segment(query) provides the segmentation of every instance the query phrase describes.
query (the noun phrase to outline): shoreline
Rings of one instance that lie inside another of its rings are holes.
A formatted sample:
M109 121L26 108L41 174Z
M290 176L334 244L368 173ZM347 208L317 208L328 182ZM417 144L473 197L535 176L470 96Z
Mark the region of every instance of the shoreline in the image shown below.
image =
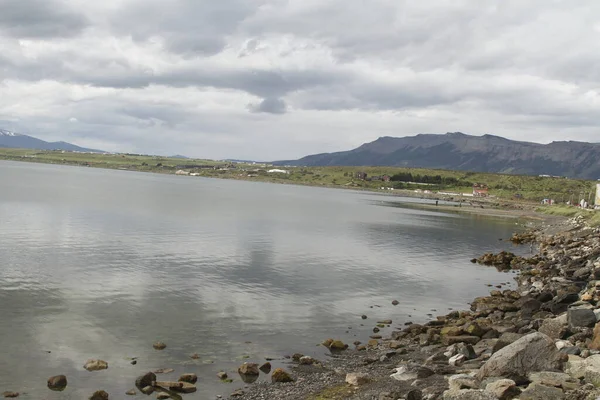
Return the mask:
M402 327L385 320L384 326L393 328L391 334L371 336L365 344L350 344L347 350L331 352L327 360L305 362L297 354L287 367L295 383L258 383L232 393L231 399L271 399L310 400L343 399L415 400L494 399L560 399L595 400L600 394L600 311L593 312L600 303L600 229L588 227L581 219L542 218L531 231L513 236L514 241L539 248L538 253L528 258L505 253L483 255L473 262L515 273L516 290L491 290L490 295L473 299L470 310L456 311L435 318L424 324L410 324ZM537 361L521 365L513 361L526 357Z

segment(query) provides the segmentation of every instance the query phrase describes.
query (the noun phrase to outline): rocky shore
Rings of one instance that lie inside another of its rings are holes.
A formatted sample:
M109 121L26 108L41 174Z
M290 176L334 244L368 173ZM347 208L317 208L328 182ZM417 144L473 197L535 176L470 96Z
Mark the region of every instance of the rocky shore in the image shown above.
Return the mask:
M379 328L393 326L393 321L379 321L367 343L356 342L350 346L331 339L323 341L332 353L326 360L315 360L297 353L290 362L289 383L257 383L232 393L231 399L345 399L408 400L433 399L454 400L534 399L545 400L595 400L600 398L600 321L600 291L600 229L588 227L580 220L569 220L559 226L513 235L512 242L539 250L533 257L522 257L511 253L487 254L472 261L515 274L516 290L492 290L489 296L474 299L469 310L452 312L425 323L396 327L385 338L377 334Z

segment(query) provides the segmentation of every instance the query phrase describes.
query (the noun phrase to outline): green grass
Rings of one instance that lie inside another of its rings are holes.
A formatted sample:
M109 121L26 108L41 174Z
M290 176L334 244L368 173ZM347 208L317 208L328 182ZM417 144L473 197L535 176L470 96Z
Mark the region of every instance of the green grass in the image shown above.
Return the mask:
M269 174L265 171L270 167L248 164L235 164L234 168L224 171L212 169L191 169L190 171L205 177L213 177L259 181L266 182L372 190L378 190L382 187L391 187L408 190L424 189L460 193L471 193L473 182L488 185L490 194L502 199L517 199L521 201L538 202L545 198L551 198L560 204L569 200L577 201L581 198L588 198L595 189L596 182L576 179L454 171L427 169L387 167L312 167L282 168L290 171L290 175L280 174ZM174 174L178 166L183 164L223 165L228 163L222 161L193 159L181 159L165 157L127 154L97 154L0 148L0 159L55 164L86 166L100 168L119 169ZM438 176L444 181L451 177L452 184L442 185L421 185L399 182L365 181L355 178L357 172L366 172L368 176L385 175L392 176L399 173L410 173L416 175ZM248 177L249 173L257 176ZM253 171L258 168L258 172Z
M600 226L600 210L589 210L581 209L577 207L573 206L561 205L555 205L551 206L546 206L537 208L536 211L549 215L560 216L570 218L582 216L590 226L596 227Z

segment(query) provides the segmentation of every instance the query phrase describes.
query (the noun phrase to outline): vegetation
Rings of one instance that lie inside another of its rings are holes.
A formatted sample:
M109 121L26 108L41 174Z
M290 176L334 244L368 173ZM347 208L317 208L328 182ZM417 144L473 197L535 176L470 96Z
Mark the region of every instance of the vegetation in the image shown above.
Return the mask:
M564 205L556 205L552 206L539 207L535 211L546 214L571 218L580 217L587 221L589 225L596 227L600 226L600 212L596 212L591 210L582 209L578 207L574 206Z
M390 188L407 190L438 191L457 193L472 193L472 184L485 184L489 189L489 194L499 198L538 202L546 198L552 198L558 203L577 202L582 198L593 200L596 182L576 179L454 171L410 168L386 167L273 167L286 170L290 174L266 172L272 167L265 165L237 163L222 161L174 158L131 154L101 154L0 148L0 159L139 171L174 174L179 168L200 176L317 186L349 188L368 190L378 190ZM364 180L357 177L359 172L365 172L368 178ZM386 176L390 178L389 182L381 180ZM369 180L373 176L377 180Z

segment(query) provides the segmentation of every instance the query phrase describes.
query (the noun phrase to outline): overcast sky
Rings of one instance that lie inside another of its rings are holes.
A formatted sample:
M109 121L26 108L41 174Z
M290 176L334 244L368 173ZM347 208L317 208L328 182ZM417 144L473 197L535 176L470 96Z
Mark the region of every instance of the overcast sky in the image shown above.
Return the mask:
M314 153L350 149L381 136L398 136L456 131L479 135L490 133L514 139L542 142L557 140L600 141L600 1L594 0L105 0L0 0L0 127L48 140L65 140L84 146L109 150L215 158L236 158L268 160L294 158Z

